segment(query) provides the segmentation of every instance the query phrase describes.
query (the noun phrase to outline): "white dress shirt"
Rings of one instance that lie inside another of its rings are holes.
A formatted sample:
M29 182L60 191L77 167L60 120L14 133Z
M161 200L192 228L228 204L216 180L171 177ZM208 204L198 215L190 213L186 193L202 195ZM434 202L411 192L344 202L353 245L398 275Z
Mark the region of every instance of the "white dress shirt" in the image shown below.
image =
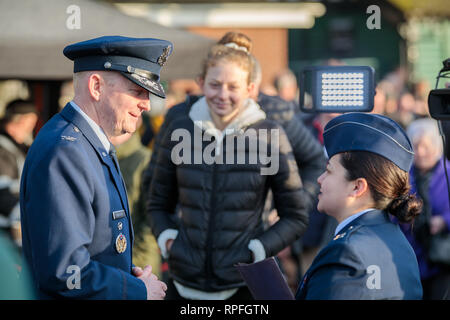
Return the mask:
M82 115L85 120L86 120L97 136L107 152L109 153L111 146L111 144L108 139L102 128L84 112L74 101L70 101L71 104L74 109Z

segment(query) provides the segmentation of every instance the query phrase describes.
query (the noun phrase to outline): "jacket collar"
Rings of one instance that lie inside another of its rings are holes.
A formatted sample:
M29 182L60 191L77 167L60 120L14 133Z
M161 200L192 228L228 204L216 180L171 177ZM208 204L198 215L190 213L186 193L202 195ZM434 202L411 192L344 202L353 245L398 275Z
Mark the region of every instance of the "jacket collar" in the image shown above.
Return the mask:
M82 133L87 139L94 148L99 154L101 158L103 152L107 154L109 150L106 150L99 138L92 128L83 116L72 106L69 101L60 113L61 116L69 122L73 123Z
M84 136L91 145L96 152L99 158L108 168L110 172L113 177L113 181L115 185L119 192L122 204L127 210L129 212L127 195L124 183L118 166L110 156L108 151L107 151L94 131L83 116L69 103L65 107L59 114L67 121L73 124L77 128L74 130L79 130Z
M210 111L205 97L202 97L193 104L189 113L189 116L196 126L210 134L215 136L219 133L223 135L231 134L259 121L265 119L266 115L255 101L251 99L247 99L244 103L242 110L222 132L216 128L210 114Z
M369 211L352 221L343 228L339 233L340 234L347 231L350 227L354 228L358 226L369 225L375 225L380 224L387 223L391 222L389 218L388 213L380 210L374 209L376 210Z

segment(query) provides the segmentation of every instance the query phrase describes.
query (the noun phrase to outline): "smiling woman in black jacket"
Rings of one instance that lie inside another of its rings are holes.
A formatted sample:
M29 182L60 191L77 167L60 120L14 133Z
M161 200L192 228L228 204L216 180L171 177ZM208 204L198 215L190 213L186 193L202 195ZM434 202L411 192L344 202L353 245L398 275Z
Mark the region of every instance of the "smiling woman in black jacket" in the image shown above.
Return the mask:
M274 255L297 239L306 230L307 220L308 195L302 186L291 147L282 128L275 123L266 119L266 115L255 101L248 98L252 89L251 76L252 67L246 44L242 43L240 48L219 45L212 48L205 63L204 70L199 82L205 96L194 102L181 107L182 112L171 120L160 139L148 200L151 226L164 256L168 257L170 274L174 286L167 296L173 298L202 299L252 298L234 265L239 262L250 263ZM272 190L275 206L281 219L267 230L263 228L262 214L268 189ZM174 214L177 203L181 213L179 223L174 223L170 216Z

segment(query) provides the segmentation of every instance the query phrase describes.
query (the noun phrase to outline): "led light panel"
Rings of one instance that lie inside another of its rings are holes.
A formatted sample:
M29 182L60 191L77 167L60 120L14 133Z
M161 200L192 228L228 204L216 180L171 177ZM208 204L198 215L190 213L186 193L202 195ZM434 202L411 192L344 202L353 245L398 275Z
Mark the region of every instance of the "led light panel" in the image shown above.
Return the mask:
M361 111L370 111L373 109L374 85L374 72L371 67L363 66L359 67L351 66L328 66L326 67L311 67L307 68L302 72L300 80L300 89L301 93L300 100L300 106L303 111L310 112L338 112ZM311 106L304 107L304 93L312 96Z

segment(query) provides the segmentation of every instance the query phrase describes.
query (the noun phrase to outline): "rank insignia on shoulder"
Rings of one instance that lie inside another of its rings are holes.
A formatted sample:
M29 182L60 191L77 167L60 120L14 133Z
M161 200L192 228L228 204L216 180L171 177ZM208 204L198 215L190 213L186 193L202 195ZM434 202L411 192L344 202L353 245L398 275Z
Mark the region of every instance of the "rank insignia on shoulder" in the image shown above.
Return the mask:
M338 234L332 239L335 240L342 238L346 235L345 231L344 233Z
M64 140L71 141L76 141L77 139L77 138L70 136L62 136L60 137Z
M115 243L116 249L116 251L120 254L124 252L125 252L127 245L127 241L125 236L121 233L117 236Z

